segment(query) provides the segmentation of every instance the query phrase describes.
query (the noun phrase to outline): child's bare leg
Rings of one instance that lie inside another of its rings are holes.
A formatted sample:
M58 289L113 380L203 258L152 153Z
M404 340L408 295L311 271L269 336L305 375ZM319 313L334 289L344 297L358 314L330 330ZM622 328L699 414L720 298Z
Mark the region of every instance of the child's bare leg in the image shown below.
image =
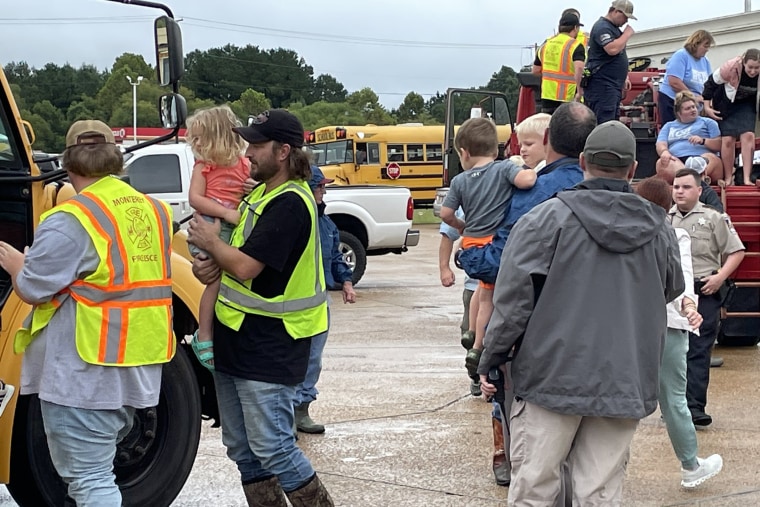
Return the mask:
M734 185L734 175L735 143L736 139L730 136L721 136L721 158L724 169L724 178L723 178L727 185Z
M473 347L475 338L475 331L477 319L477 314L479 306L479 288L476 288L472 295L468 307L464 310L468 312L467 325L467 329L464 330L462 334L461 341L462 346L467 350L469 350Z
M479 305L477 316L477 321L474 349L483 350L483 343L485 332L493 310L493 289L487 289L480 286L478 290L479 294Z
M744 185L752 185L750 178L753 166L753 159L755 143L755 137L754 132L745 132L740 135L741 153L743 172L743 179Z
M475 341L472 349L468 351L465 360L465 365L471 377L477 375L477 371L483 346L483 341L485 333L485 328L490 318L493 308L493 304L492 300L493 294L493 289L486 288L481 284L478 288L478 307L475 331Z
M470 303L469 314L469 330L474 332L477 326L477 317L480 305L479 301L481 290L479 286L474 292Z
M206 286L201 298L199 309L199 318L198 341L202 342L213 340L213 324L215 303L217 298L220 287L220 281L218 280Z

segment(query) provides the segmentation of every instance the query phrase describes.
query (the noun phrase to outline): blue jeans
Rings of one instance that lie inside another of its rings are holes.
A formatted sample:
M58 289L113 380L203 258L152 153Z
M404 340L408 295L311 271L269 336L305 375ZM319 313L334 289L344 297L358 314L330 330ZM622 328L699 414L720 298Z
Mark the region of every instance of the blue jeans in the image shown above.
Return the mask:
M330 320L329 305L328 307L328 330L312 338L309 361L305 377L303 382L297 386L296 390L295 405L299 405L305 403L309 403L316 400L319 391L316 386L320 376L322 368L322 356L326 343L328 335Z
M93 410L62 406L40 400L43 422L52 461L57 471L68 487L68 494L76 503L77 507L122 507L122 498L113 473L113 463L116 452L116 445L128 434L132 427L135 409L130 406L115 410Z
M674 451L683 468L691 470L697 466L697 438L696 433L686 399L686 383L687 355L689 347L689 340L687 331L668 328L665 343L660 369L659 384L659 402L661 410Z
M222 428L222 440L227 449L227 456L237 464L243 484L249 484L277 475L284 492L291 492L301 487L309 481L315 473L309 461L296 443L293 432L295 387L243 379L215 371L214 376Z

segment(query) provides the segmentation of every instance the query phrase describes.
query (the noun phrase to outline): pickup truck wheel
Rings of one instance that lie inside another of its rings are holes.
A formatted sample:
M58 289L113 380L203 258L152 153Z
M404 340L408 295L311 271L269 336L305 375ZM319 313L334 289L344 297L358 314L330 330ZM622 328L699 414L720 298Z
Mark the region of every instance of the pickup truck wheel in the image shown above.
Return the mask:
M190 359L179 346L173 361L164 365L159 406L137 411L133 429L118 446L114 466L117 483L121 489L124 506L169 506L180 492L193 466L200 438L201 422L201 407ZM66 486L57 473L51 461L41 415L40 403L37 395L19 397L13 431L11 475L7 488L14 499L21 507L63 506L66 496Z
M340 241L339 248L346 261L353 271L352 282L355 286L362 277L366 269L366 252L364 246L358 238L352 234L344 231L340 231Z

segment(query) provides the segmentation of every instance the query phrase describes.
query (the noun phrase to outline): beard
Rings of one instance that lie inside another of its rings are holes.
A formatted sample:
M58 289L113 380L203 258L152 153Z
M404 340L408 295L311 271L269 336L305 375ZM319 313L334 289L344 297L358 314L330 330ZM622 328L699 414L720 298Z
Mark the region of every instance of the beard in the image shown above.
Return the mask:
M263 160L255 162L251 160L251 165L250 174L253 179L260 182L266 182L275 176L278 172L279 168L275 161L271 158L268 160Z

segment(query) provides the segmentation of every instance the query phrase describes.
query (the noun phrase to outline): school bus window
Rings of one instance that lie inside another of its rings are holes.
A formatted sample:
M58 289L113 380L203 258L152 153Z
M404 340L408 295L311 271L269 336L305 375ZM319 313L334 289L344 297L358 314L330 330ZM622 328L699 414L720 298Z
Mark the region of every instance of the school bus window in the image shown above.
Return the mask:
M333 164L353 163L354 159L353 154L353 143L350 139L345 141L339 141L324 143L320 143L309 145L309 147L312 152L316 165L321 166Z
M443 161L442 154L442 145L438 144L427 144L426 147L426 161Z
M393 145L389 144L387 147L387 157L389 162L393 162L404 161L404 145Z
M378 143L368 143L368 164L380 164L380 149Z
M419 144L411 144L407 146L407 161L424 161L424 152L423 145Z

